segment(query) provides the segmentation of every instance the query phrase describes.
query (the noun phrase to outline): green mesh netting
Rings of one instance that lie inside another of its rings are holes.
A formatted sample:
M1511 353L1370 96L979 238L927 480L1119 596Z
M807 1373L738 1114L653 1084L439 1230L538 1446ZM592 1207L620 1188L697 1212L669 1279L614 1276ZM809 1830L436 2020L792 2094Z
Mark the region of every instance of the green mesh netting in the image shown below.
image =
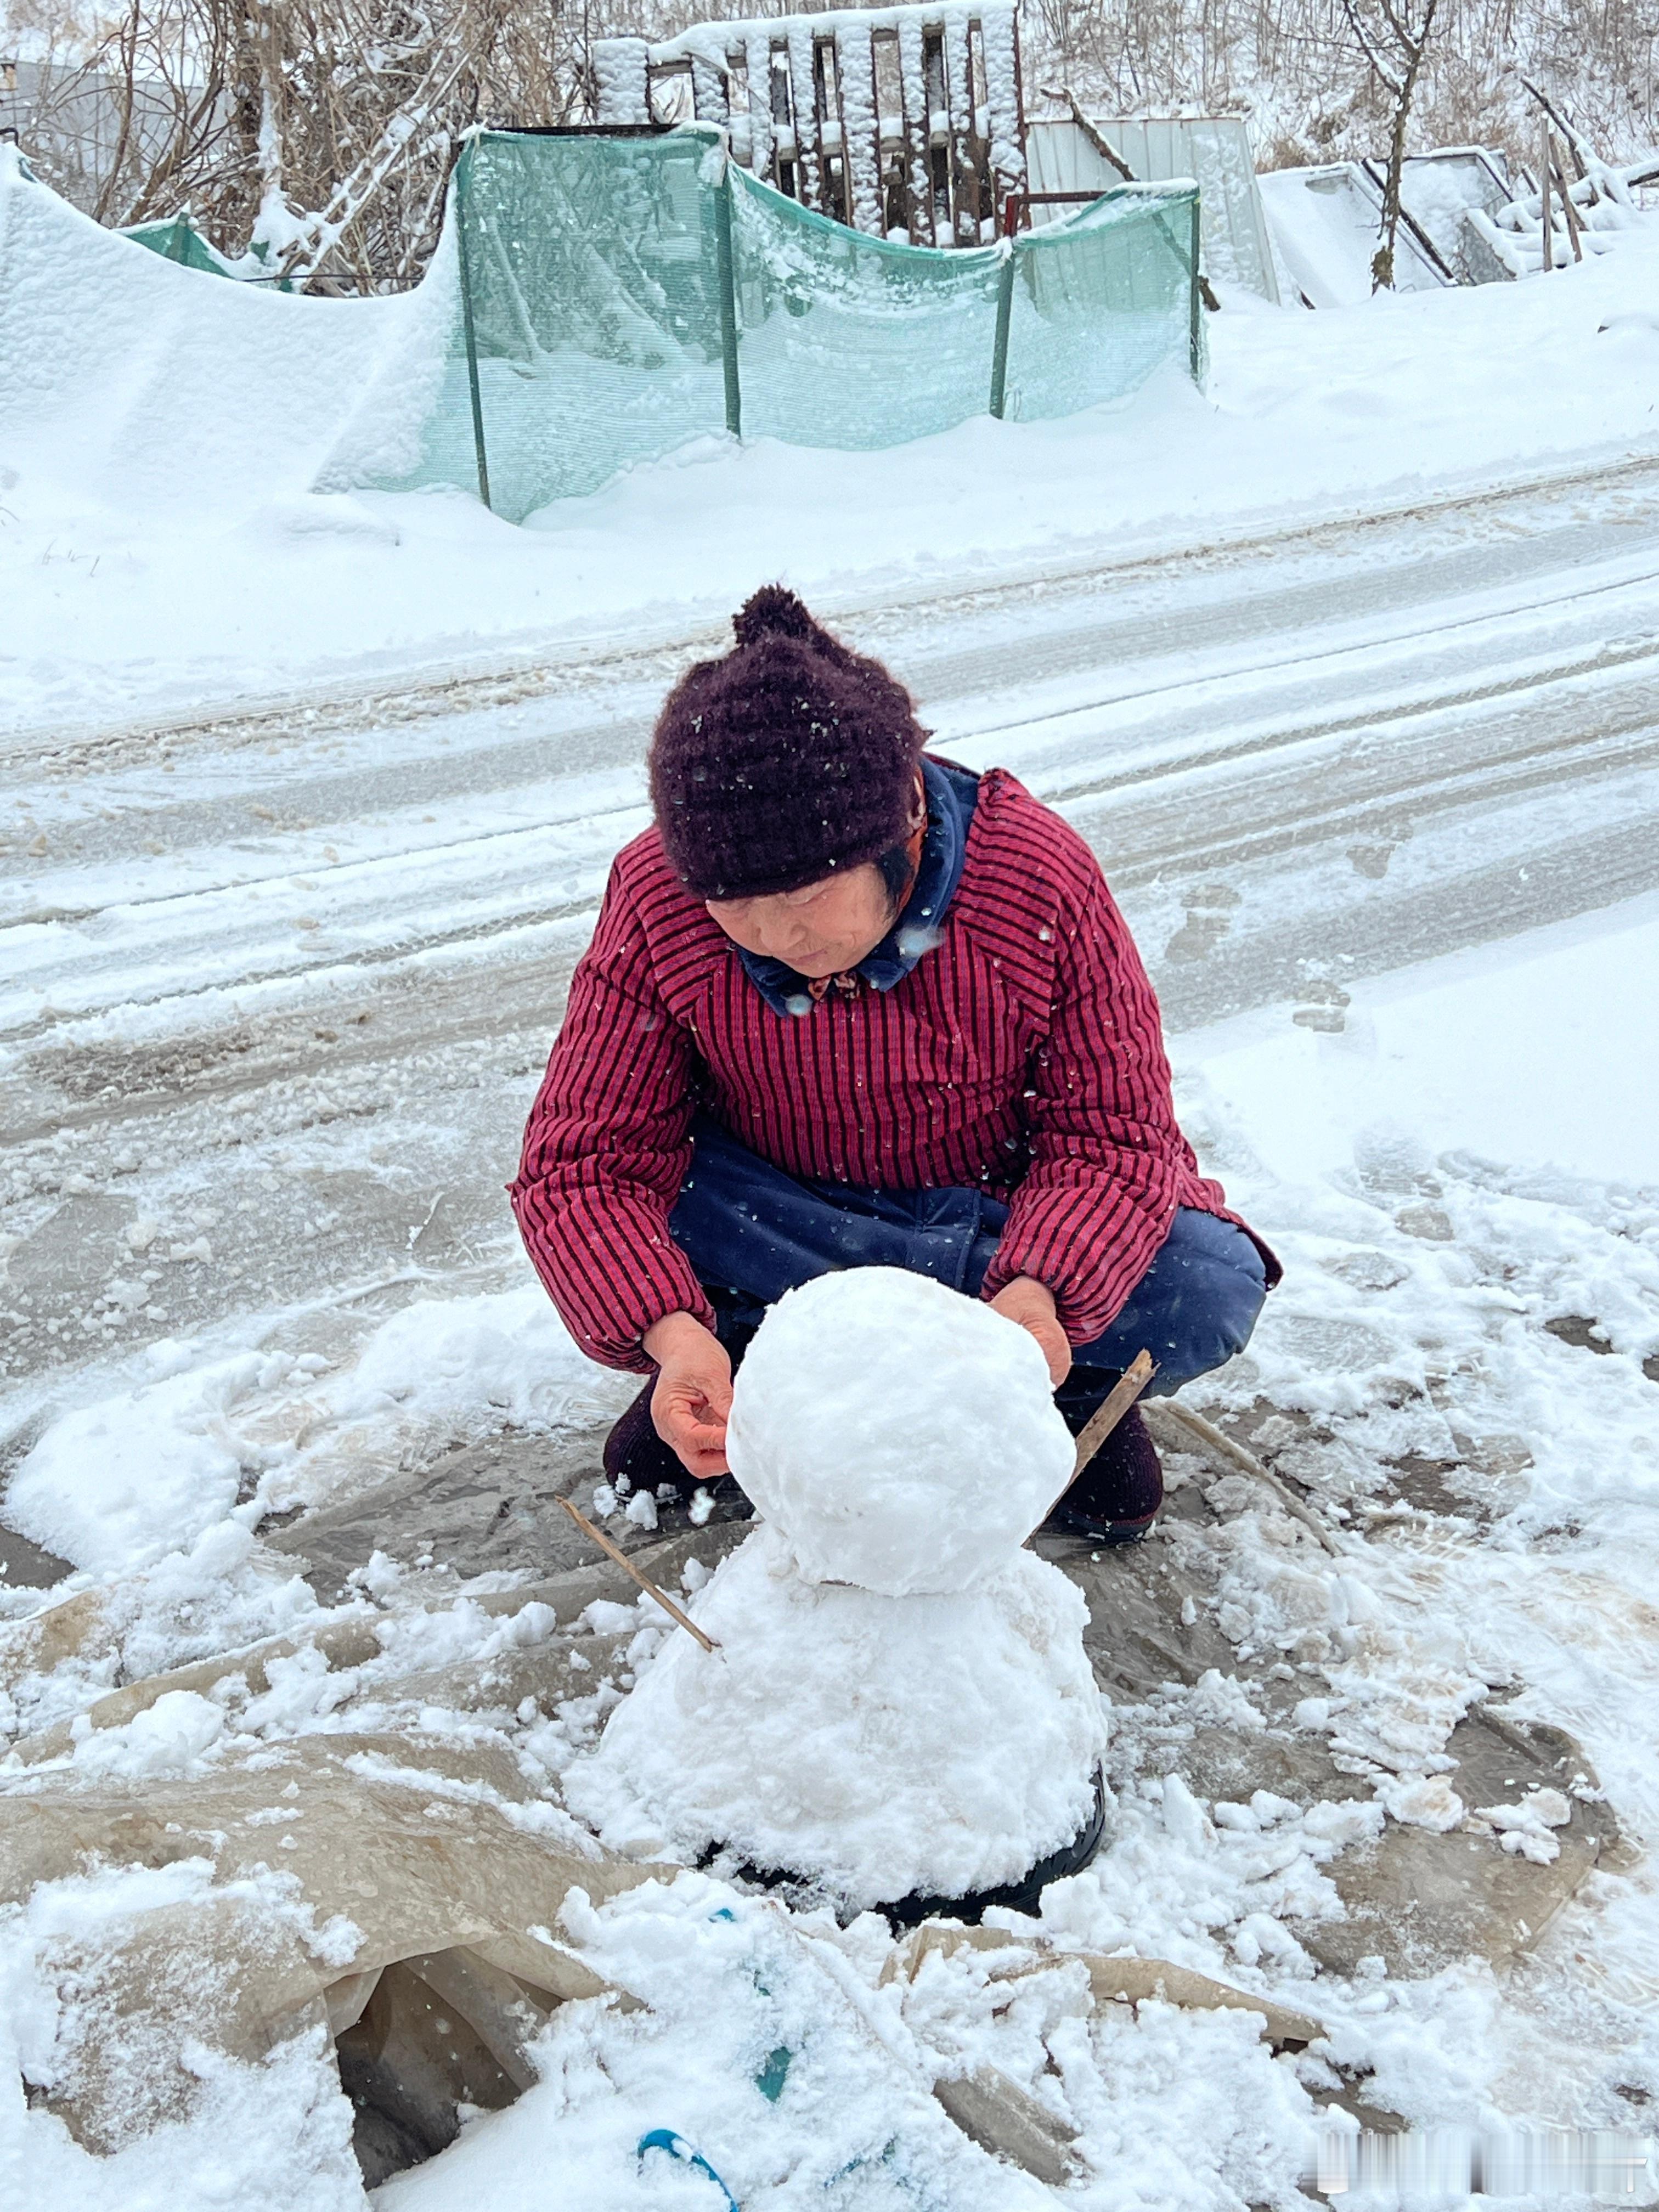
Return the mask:
M866 450L885 447L949 427L988 409L1001 258L994 249L948 251L919 248L873 238L813 213L732 163L732 228L744 432L802 444Z
M1006 378L1006 416L1027 421L1065 415L1133 392L1166 360L1182 358L1196 380L1203 372L1203 327L1194 274L1199 201L1196 189L1127 185L1097 200L1067 222L1017 240Z
M229 273L224 258L182 214L173 217L125 227L120 234L173 263L206 272L224 275Z
M1063 415L1131 393L1166 359L1202 373L1201 337L1192 267L1198 196L1189 186L1128 186L1007 247L944 252L873 239L811 212L725 160L719 135L704 126L652 137L486 132L470 142L458 167L453 202L463 303L420 468L404 483L478 483L481 447L491 505L514 521L555 499L591 492L633 461L658 457L696 434L733 428L804 445L872 451L992 411L1023 420Z

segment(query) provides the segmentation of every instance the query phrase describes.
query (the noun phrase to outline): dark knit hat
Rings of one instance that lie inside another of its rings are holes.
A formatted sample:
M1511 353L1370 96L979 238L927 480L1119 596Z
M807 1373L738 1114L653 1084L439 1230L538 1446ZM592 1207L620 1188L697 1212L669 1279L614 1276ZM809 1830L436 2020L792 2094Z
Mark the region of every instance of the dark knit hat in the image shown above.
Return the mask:
M822 629L794 593L774 584L757 592L732 620L737 645L724 658L693 665L672 692L658 720L650 754L650 785L656 820L670 862L688 889L700 900L757 896L795 890L878 857L908 838L924 739L908 693L879 662L854 653Z

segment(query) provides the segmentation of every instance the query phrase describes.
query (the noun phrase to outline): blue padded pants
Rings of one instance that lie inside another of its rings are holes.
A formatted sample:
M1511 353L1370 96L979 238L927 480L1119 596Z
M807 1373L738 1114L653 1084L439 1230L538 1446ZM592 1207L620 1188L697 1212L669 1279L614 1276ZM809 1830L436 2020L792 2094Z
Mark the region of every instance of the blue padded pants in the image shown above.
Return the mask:
M784 1292L833 1269L876 1265L905 1268L974 1296L978 1292L1007 1218L1007 1207L973 1188L948 1187L914 1192L868 1191L838 1182L796 1179L761 1158L706 1115L694 1128L695 1154L671 1218L671 1231L715 1304L722 1335L745 1340L765 1310ZM1056 1399L1075 1431L1139 1350L1148 1349L1158 1366L1148 1395L1168 1395L1230 1358L1248 1343L1266 1294L1265 1262L1249 1237L1235 1224L1196 1209L1180 1208L1165 1240L1122 1310L1098 1340L1074 1349L1074 1367Z

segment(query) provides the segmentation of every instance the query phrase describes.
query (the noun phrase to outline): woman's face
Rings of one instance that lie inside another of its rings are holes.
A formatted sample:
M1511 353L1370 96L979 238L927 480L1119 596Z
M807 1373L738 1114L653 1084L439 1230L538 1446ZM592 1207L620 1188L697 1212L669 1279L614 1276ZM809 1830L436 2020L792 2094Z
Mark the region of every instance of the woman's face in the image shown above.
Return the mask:
M708 912L731 940L757 956L781 960L808 979L822 979L854 969L885 937L894 920L895 903L876 863L866 862L795 891L757 897L705 902Z

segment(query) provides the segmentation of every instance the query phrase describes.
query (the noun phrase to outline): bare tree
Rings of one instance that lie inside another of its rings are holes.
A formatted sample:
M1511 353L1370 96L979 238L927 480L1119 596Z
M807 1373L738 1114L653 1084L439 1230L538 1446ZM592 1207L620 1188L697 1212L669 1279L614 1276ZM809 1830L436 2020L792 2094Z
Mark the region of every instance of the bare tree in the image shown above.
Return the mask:
M10 26L50 58L27 98L0 100L0 121L17 126L39 173L101 220L114 226L188 210L219 246L307 289L398 288L419 275L438 234L447 179L458 137L475 123L557 124L587 114L590 40L618 33L665 36L699 19L754 11L759 0L0 0ZM1392 283L1401 165L1411 145L1480 141L1529 163L1537 126L1517 72L1548 94L1609 156L1634 157L1659 137L1659 0L1026 0L1027 82L1068 85L1094 114L1204 107L1249 113L1264 167L1389 152L1376 283ZM764 0L786 12L823 0Z
M187 209L226 251L248 250L270 277L315 288L399 288L417 276L435 241L455 144L477 122L562 123L581 108L587 52L559 0L118 0L118 10L84 25L64 21L65 61L45 77L22 135L40 169L106 223L125 225Z
M1094 114L1171 112L1188 105L1250 114L1259 158L1267 167L1384 155L1397 106L1337 0L1027 0L1024 25L1031 67L1028 82L1068 82ZM1632 159L1659 139L1659 0L1439 0L1408 106L1407 151L1433 144L1483 143L1527 165L1535 158L1536 123L1517 85L1517 70L1547 90L1608 158ZM1360 25L1387 77L1397 84L1412 67L1374 0L1354 0ZM1416 6L1402 16L1411 44L1421 25Z
M1372 261L1373 290L1394 287L1395 244L1400 218L1401 183L1411 109L1437 13L1437 0L1342 0L1344 13L1370 68L1391 106L1389 137L1378 249Z

